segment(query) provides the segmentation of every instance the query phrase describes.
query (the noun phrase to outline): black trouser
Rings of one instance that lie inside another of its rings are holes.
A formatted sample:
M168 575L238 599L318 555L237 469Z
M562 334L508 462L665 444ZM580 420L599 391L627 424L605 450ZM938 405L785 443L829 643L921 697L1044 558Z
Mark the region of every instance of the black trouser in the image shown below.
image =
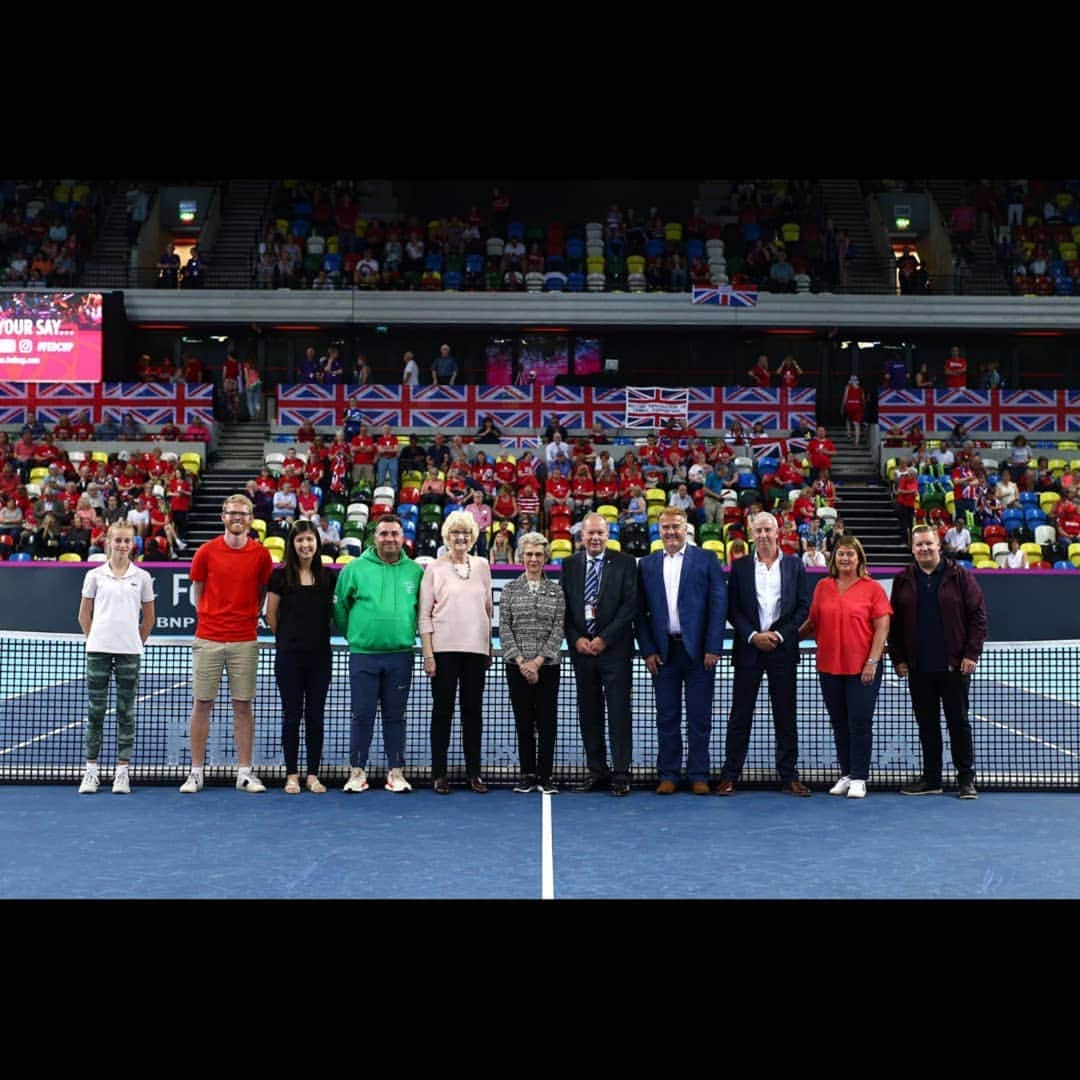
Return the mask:
M631 667L629 657L606 652L594 657L580 654L574 651L572 657L577 687L578 718L590 776L605 780L612 774L620 780L629 780L632 752ZM611 746L611 770L607 764L607 749L605 741L605 705L607 717L607 733Z
M557 726L557 698L560 675L559 664L541 666L538 672L539 679L535 686L529 683L514 664L507 664L506 671L509 694L515 718L520 766L523 775L537 775L545 781L552 777Z
M777 771L783 783L798 779L797 761L796 688L796 657L788 651L761 653L762 661L752 666L735 666L731 708L727 727L724 764L721 773L721 780L739 780L746 758L755 708L762 678L767 672L769 697L772 709L775 735L775 758Z
M332 658L330 652L291 652L278 649L275 654L275 672L282 703L282 747L288 776L298 773L300 719L304 719L307 760L307 773L316 775L320 765L323 744L325 703L331 679Z
M433 703L431 725L431 747L432 777L436 779L447 775L447 760L454 709L460 682L460 700L461 734L467 777L481 776L482 738L482 698L489 657L485 654L462 652L436 652L435 656L436 672L431 682Z
M187 520L189 511L184 510L171 511L174 527L177 534L181 539L185 539L187 528Z
M908 677L910 695L917 721L923 756L923 776L929 783L940 784L942 777L943 746L940 714L943 707L948 728L951 754L956 771L958 784L973 782L975 776L972 734L968 717L970 678L958 670L939 672L918 672L910 669Z

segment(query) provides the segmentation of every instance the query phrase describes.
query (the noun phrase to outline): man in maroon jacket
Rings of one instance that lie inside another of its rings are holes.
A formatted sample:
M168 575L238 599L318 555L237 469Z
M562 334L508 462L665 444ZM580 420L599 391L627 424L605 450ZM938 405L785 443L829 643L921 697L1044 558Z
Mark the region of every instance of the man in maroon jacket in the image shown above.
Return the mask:
M923 757L923 774L917 781L900 789L905 796L942 793L942 740L940 713L943 707L961 799L977 799L972 737L968 716L970 678L979 661L987 634L987 618L983 594L973 575L949 560L942 560L939 536L933 527L918 524L912 531L912 551L917 564L900 572L893 580L891 599L894 612L889 633L890 656L898 677L908 678L910 696L918 725Z

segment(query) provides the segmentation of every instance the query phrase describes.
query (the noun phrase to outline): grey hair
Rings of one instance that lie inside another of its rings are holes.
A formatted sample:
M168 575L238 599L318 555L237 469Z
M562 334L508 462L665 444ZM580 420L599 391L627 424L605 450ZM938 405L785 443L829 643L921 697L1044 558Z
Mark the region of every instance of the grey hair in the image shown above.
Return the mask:
M546 553L549 548L549 543L548 539L544 534L534 531L530 531L522 535L517 542L517 550L520 554L526 546L533 546L542 547Z
M757 520L763 517L768 517L772 520L777 529L779 529L779 522L775 515L767 511L762 511L752 516L750 523L752 527Z

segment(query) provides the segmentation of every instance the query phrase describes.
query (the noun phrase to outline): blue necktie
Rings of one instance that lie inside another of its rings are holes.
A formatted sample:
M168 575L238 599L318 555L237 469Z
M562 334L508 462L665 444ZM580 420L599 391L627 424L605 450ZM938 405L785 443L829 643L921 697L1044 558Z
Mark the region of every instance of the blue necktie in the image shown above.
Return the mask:
M591 605L595 615L596 602L598 598L602 557L589 558L585 581L585 601L587 606ZM596 629L596 618L586 621L586 632L591 636L595 635Z

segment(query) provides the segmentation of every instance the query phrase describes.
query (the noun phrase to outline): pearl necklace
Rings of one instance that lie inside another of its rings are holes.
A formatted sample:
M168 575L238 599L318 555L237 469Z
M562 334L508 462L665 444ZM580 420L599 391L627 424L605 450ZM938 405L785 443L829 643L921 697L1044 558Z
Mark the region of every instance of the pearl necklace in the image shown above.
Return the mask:
M465 573L461 574L460 565L452 560L451 561L455 573L459 578L460 580L467 581L471 578L471 561L468 556L466 556L465 567Z

